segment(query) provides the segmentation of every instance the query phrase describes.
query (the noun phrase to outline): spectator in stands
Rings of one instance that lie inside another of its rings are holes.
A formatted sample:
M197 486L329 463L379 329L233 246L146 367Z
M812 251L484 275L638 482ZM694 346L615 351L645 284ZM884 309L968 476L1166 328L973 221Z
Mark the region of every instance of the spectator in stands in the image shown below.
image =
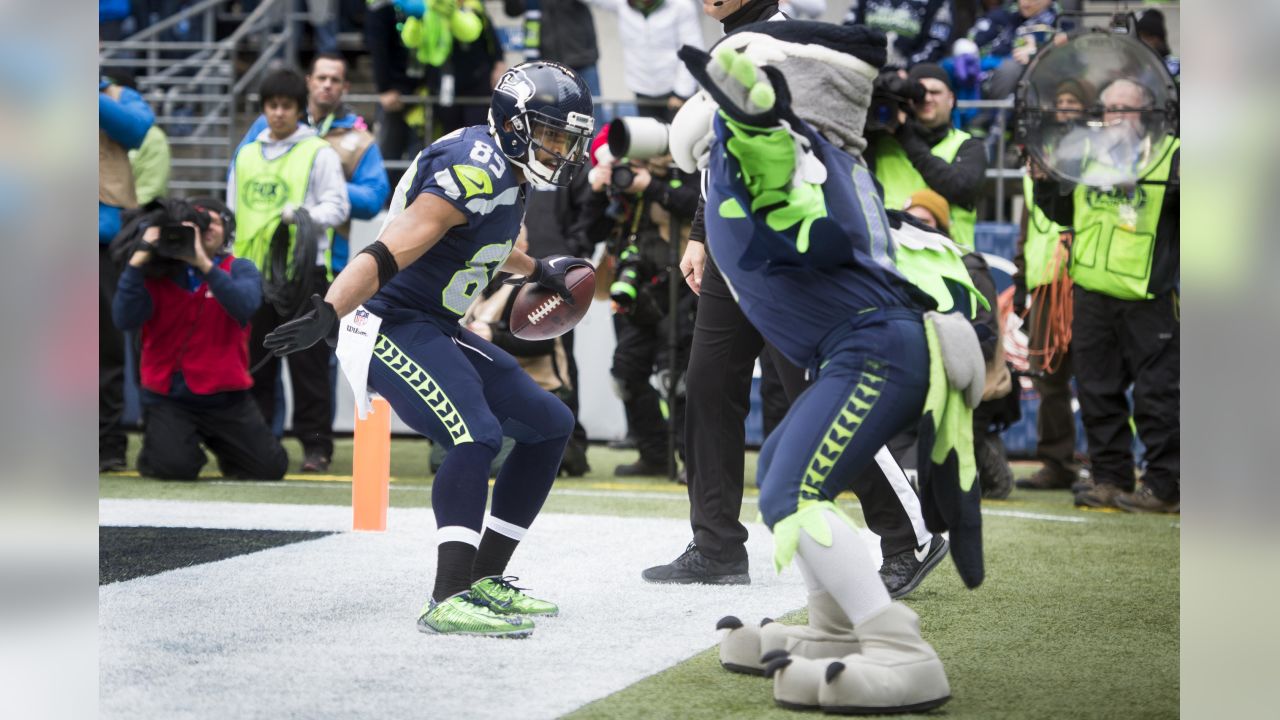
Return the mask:
M1017 0L1016 4L994 8L977 21L969 36L976 45L982 58L981 68L988 72L982 88L986 99L1004 99L1011 96L1024 69L1039 49L1049 44L1055 32L1054 28L1059 11L1054 0ZM992 111L983 111L973 120L972 127L986 133L997 114Z
M142 476L182 480L195 479L207 460L203 444L213 451L224 478L280 479L287 468L287 454L269 430L247 390L253 383L248 371L249 319L262 301L261 276L251 261L235 258L228 249L233 240L234 217L226 206L213 198L194 199L195 221L182 223L193 230L194 242L180 258L160 257L156 251L161 227L147 227L122 274L111 310L116 325L125 331L141 330L140 378L146 425L137 467Z
M329 250L334 228L346 223L351 211L340 156L313 128L302 122L308 104L307 81L292 70L279 70L265 77L258 92L268 126L253 141L238 149L228 178L227 203L234 211L243 256L265 269L273 237L283 224L291 243L296 240L297 209L307 211L317 247L316 265L310 268L292 268L287 278L294 282L305 272L315 292L324 293L330 281ZM323 343L289 357L293 399L293 431L299 435L304 450L303 472L327 471L332 454L333 385L330 381L331 348ZM275 416L275 381L281 362L262 348L262 337L289 318L294 309L279 309L268 300L253 317L250 353L253 366L258 366L261 359L269 357L254 376L254 397L264 418ZM268 269L263 271L264 282L284 283Z
M108 254L108 245L121 228L122 210L138 207L135 183L127 151L140 147L154 120L154 114L146 102L136 91L122 87L104 78L99 80L99 160L98 164L99 204L99 380L99 466L102 473L126 468L127 438L120 423L124 408L124 339L111 320L110 310L118 279L118 270Z
M870 132L866 156L883 188L886 209L905 208L908 200L917 190L932 189L948 201L951 218L951 237L963 247L973 250L977 203L981 196L987 167L986 153L982 143L950 125L955 100L946 71L936 64L926 63L912 67L908 80L921 83L925 92L924 101L914 104L914 118L901 112L898 126L893 131L879 130Z
M504 13L509 17L523 16L525 51L526 59L540 59L562 63L571 68L584 80L594 97L598 98L602 93L597 65L599 52L591 9L584 0L503 0ZM595 109L596 127L602 127L605 119L598 102Z
M405 117L407 109L403 98L415 94L418 83L409 73L409 52L400 39L397 25L397 10L392 0L368 0L364 28L365 44L370 54L374 84L379 97L376 121L377 143L384 157L394 160L407 160L420 149L413 146L411 132ZM394 178L388 176L388 185L392 185ZM394 170L397 179L401 170Z
M937 62L945 53L952 34L952 0L853 0L843 22L847 25L863 25L881 30L889 37L887 67L906 68L923 62Z
M168 185L171 172L171 153L167 135L157 124L153 124L147 133L140 147L129 151L128 155L133 171L138 205L143 206L155 199L168 196ZM138 91L136 81L133 75L127 71L118 69L111 72L111 80L119 85Z
M390 194L391 189L382 155L364 119L355 113L343 100L350 86L347 76L349 68L345 57L339 54L319 54L313 59L307 76L308 102L305 124L311 126L337 153L340 159L350 205L350 219L371 220L380 213ZM345 267L349 256L350 223L346 222L335 228L331 250L332 272L337 273ZM269 126L265 114L255 120L238 146L237 151L256 139Z
M622 44L625 83L642 103L639 107L639 115L666 121L697 89L696 82L675 54L682 45L689 45L703 50L704 45L697 11L692 0L592 0L593 4L618 14L619 36L628 40Z
M1080 406L1089 448L1091 478L1075 492L1076 505L1122 508L1131 512L1180 512L1180 404L1178 280L1179 268L1180 144L1178 138L1166 137L1149 150L1155 161L1139 186L1104 188L1058 184L1046 179L1035 182L1035 201L1051 221L1076 228L1070 271L1074 292L1071 350ZM1104 126L1136 144L1147 145L1141 109L1151 103L1147 89L1132 80L1118 78L1100 90ZM1126 166L1111 170L1094 168L1116 161L1106 150L1096 151L1083 176L1113 177L1131 172L1129 158L1118 158ZM1132 420L1145 447L1143 483L1135 493ZM1132 410L1125 393L1132 386Z
M1164 15L1161 11L1153 8L1143 11L1137 22L1137 31L1139 39L1154 50L1160 55L1171 75L1176 79L1180 79L1180 59L1172 53L1168 43L1168 38Z
M487 123L489 103L495 85L507 68L501 43L481 0L466 0L460 5L470 9L481 24L479 36L474 41L462 42L456 38L452 54L452 81L442 78L437 96L441 103L434 108L435 132L438 137L460 128ZM451 104L445 104L445 84L452 82L454 99Z

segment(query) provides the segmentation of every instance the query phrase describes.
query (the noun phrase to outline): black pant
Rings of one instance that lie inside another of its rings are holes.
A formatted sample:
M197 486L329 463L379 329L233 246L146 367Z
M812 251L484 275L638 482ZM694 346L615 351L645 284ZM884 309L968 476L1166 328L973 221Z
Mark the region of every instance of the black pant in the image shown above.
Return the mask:
M1079 464L1075 461L1076 432L1075 416L1071 406L1072 355L1069 350L1055 371L1032 376L1032 382L1040 397L1036 420L1037 426L1037 439L1036 456L1052 474L1074 480ZM1043 321L1038 325L1033 321L1029 327L1030 349L1034 352L1042 349L1047 340ZM1033 355L1032 370L1038 369L1039 357Z
M320 342L308 349L288 356L293 403L292 430L300 438L305 454L319 454L331 459L333 452L332 423L334 410L333 385L330 381L330 362L334 351L324 342ZM253 376L252 394L262 416L270 425L275 413L276 402L275 387L281 363L280 359L272 357ZM293 318L281 317L271 303L264 303L251 320L252 330L250 340L250 366L254 367L265 357L270 356L263 347L263 340L266 334ZM328 286L323 267L313 268L315 292L323 296Z
M714 263L708 258L700 293L687 378L686 464L689 483L690 515L695 543L703 555L724 562L736 562L746 558L745 543L749 533L739 520L743 496L745 427L754 362L763 350L770 355L789 400L794 400L805 388L804 373L764 340L738 307ZM877 464L872 463L851 486L860 499L868 526L882 538L882 551L887 555L916 547L915 531L891 484Z
M1074 293L1074 312L1072 350L1080 404L1089 448L1092 476L1098 483L1110 483L1126 489L1134 487L1133 433L1130 428L1130 407L1124 391L1133 385L1132 417L1146 449L1144 482L1164 501L1180 498L1180 415L1179 322L1176 316L1173 297L1168 294L1149 301L1123 301L1076 286Z
M672 116L672 112L666 104L672 96L672 94L661 95L655 96L636 93L637 100L658 103L653 105L643 104L637 104L637 113L641 117L656 119L662 122L670 122Z
M124 377L125 355L124 335L114 324L111 315L112 302L118 282L119 271L110 258L106 245L99 244L100 291L99 309L99 460L124 460L127 448L127 438L121 425L124 408Z
M195 479L206 462L205 444L213 452L224 477L252 479L278 479L284 476L288 462L286 453L263 419L247 391L236 391L213 396L199 406L168 400L160 400L146 407L146 425L141 452L137 462L140 475L154 478L185 480Z
M623 403L628 425L628 435L635 440L642 462L666 466L668 457L667 421L663 416L660 395L649 380L664 354L668 327L665 318L655 323L642 323L625 314L615 314L614 324L617 341L611 371L619 396ZM683 402L678 401L672 413L679 433L684 411Z

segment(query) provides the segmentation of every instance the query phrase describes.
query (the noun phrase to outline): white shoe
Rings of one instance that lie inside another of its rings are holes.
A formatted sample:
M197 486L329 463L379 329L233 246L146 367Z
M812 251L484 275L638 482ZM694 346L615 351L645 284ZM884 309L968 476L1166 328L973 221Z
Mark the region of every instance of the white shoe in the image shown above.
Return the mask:
M951 698L949 686L943 666L934 649L921 637L918 616L908 606L895 602L856 627L862 652L848 655L827 665L824 682L820 685L819 702L824 712L847 714L875 714L924 711L941 705Z
M824 591L811 592L808 600L809 620L806 626L787 625L766 618L757 626L746 626L733 616L723 618L717 625L717 629L729 629L720 646L721 665L730 671L764 676L767 663L763 658L767 655L777 656L778 651L804 658L836 658L858 652L858 640L851 623L829 594Z

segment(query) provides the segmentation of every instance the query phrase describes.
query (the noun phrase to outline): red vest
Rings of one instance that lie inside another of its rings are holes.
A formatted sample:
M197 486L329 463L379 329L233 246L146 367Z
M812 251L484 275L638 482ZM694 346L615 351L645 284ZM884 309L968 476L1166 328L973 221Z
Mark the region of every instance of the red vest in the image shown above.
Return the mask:
M242 327L222 306L203 282L193 293L169 278L147 278L144 284L152 299L152 315L141 328L142 345L140 367L142 387L159 394L169 394L173 373L181 372L188 388L196 394L203 395L247 389L253 385L248 370L248 348L250 326ZM228 254L217 266L229 273L234 258Z

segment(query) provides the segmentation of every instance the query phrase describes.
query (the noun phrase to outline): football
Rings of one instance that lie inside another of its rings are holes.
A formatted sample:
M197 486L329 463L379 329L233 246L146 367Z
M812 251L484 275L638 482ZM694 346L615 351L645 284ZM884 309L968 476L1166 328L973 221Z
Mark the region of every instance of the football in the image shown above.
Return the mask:
M516 337L532 341L553 339L570 330L585 316L591 305L595 290L595 273L591 266L581 265L570 268L565 275L565 283L574 297L574 303L570 304L553 291L534 283L526 283L520 287L512 307L509 328Z

